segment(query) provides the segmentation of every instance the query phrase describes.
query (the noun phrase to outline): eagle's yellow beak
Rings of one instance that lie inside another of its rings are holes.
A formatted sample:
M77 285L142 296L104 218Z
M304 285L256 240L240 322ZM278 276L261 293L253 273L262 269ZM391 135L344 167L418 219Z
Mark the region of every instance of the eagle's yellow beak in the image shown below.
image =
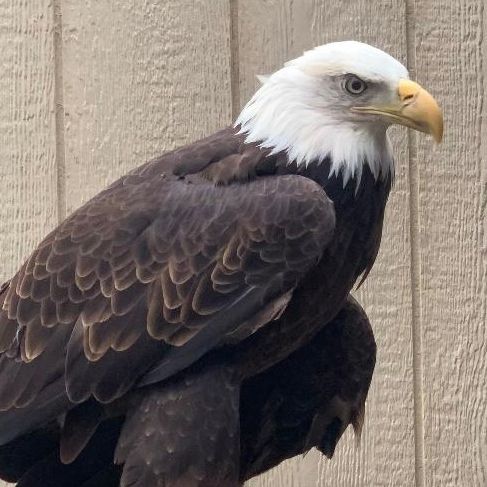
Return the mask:
M383 106L376 106L352 107L353 112L381 115L394 123L400 124L432 135L436 142L441 142L443 134L443 119L442 112L435 99L424 89L418 84L413 81L406 79L401 79L398 85L397 92L398 97L397 102Z

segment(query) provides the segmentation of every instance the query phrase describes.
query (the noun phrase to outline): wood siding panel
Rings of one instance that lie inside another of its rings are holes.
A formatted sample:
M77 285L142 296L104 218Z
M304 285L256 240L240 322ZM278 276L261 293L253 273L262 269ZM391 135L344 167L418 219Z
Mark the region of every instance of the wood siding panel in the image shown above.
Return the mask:
M67 212L71 211L120 175L169 149L188 143L231 122L230 37L229 1L173 0L131 2L127 1L65 0L63 4L63 45L65 121Z
M446 124L444 143L435 151L425 139L418 136L415 151L419 177L419 257L421 269L421 312L423 364L425 486L458 487L487 486L487 409L486 405L487 359L486 345L487 341L487 261L486 218L487 198L486 131L481 119L485 114L485 76L486 56L484 4L481 0L433 1L417 0L412 8L410 21L414 29L414 61L417 77L423 85L428 86L443 106Z
M21 263L47 231L57 223L56 124L55 115L54 13L51 2L47 0L32 2L28 0L0 0L0 35L1 57L0 92L0 178L2 185L0 196L0 244L2 260L0 278L2 282L13 274Z
M253 487L368 486L396 485L409 486L415 483L413 389L411 325L412 309L410 264L409 193L407 135L405 130L394 130L397 181L388 205L382 246L379 258L366 284L357 294L371 318L378 346L378 361L367 405L365 426L360 447L356 448L353 434L349 430L331 462L312 452L303 459L293 459L274 471L250 483ZM280 67L284 61L301 54L303 50L334 40L354 39L374 44L406 62L406 37L405 6L403 1L382 0L373 2L349 0L340 2L310 0L297 1L287 0L247 0L238 2L238 40L240 103L244 104L259 85L254 74L266 74Z

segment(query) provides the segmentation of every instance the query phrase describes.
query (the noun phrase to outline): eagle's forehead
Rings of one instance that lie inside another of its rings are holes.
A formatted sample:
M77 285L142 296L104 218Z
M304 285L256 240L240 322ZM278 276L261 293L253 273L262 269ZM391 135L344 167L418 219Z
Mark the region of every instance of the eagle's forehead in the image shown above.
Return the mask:
M287 63L288 66L295 66L313 74L334 75L340 75L348 73L352 73L365 79L383 81L396 81L402 78L408 78L408 71L398 60L381 50L369 45L354 41L341 41L319 46L305 53L300 57Z

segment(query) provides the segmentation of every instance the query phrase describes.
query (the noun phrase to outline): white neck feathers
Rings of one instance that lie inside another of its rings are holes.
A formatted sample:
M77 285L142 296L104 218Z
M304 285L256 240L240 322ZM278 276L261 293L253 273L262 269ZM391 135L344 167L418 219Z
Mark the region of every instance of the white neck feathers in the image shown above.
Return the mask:
M358 186L362 173L363 164L368 164L372 173L376 179L393 175L394 167L391 146L386 132L387 126L379 124L359 124L348 117L335 103L332 95L327 96L326 90L318 91L314 79L295 66L287 66L268 78L244 108L234 124L240 127L240 133L245 134L247 143L259 143L261 147L272 149L272 153L287 152L289 161L302 165L319 163L328 158L331 164L330 176L342 174L344 186L352 178L356 177Z

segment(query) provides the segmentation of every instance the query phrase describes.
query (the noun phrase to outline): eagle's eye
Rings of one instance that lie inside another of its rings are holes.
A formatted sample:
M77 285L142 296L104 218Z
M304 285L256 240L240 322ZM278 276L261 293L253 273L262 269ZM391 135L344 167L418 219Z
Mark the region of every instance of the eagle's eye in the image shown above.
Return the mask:
M362 93L367 89L367 85L365 81L354 75L346 75L345 82L344 86L347 92L353 95L358 95Z

